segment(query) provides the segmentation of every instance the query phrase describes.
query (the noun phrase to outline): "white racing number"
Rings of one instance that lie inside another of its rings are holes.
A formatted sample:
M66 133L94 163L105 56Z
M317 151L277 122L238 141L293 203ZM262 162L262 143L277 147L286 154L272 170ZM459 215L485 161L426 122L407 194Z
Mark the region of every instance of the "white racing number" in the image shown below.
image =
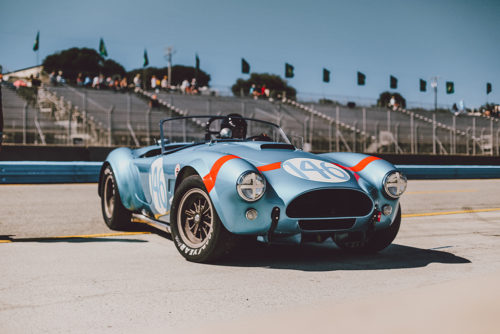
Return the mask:
M158 158L152 163L150 172L149 177L149 183L153 209L157 211L158 214L165 214L167 211L167 197L165 176L163 170L162 158Z
M342 169L331 163L315 159L301 158L293 158L282 163L282 167L287 173L300 178L312 181L334 183L347 182L350 178L348 173Z

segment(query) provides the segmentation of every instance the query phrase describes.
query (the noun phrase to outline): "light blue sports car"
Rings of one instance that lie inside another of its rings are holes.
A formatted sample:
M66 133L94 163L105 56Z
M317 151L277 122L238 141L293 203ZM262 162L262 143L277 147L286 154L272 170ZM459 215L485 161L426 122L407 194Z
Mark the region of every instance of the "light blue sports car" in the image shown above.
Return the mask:
M146 223L170 232L177 249L187 260L198 262L214 261L234 249L244 236L256 236L263 242L324 240L330 236L340 248L366 252L376 252L390 245L398 233L401 220L399 198L405 190L407 181L404 175L391 164L379 158L356 153L335 153L315 154L304 152L293 145L279 126L272 123L231 114L227 116L196 116L172 118L161 121L159 144L138 149L118 148L111 152L102 166L99 184L103 218L110 229L129 229L133 223Z

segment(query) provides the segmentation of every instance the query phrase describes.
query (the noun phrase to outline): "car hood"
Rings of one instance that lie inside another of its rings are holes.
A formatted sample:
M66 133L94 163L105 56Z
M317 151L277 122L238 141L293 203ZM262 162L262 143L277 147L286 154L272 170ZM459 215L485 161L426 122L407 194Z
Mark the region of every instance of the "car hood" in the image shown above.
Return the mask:
M220 142L214 144L192 148L196 150L209 150L225 155L234 155L247 161L263 173L267 180L279 197L288 202L300 194L316 189L339 188L362 190L359 184L359 175L341 167L339 162L332 159L295 149L292 145L258 142Z

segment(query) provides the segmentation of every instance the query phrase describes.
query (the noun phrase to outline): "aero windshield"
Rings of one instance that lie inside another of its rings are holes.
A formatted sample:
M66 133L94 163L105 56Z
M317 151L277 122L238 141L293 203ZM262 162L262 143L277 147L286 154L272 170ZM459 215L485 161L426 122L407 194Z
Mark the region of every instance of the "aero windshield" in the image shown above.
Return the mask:
M255 119L229 115L231 116L197 116L179 117L162 120L160 126L162 153L166 144L175 143L190 143L194 144L199 143L219 141L255 141L274 142L290 144L289 140L283 131L278 125L268 122Z

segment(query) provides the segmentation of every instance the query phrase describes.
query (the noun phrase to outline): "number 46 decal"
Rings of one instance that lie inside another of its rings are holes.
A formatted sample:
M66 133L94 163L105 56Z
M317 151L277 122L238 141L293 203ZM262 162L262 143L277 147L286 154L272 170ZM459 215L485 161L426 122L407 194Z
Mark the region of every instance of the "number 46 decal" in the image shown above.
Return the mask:
M299 158L293 158L295 159L290 159L282 163L282 168L288 173L292 175L303 179L320 182L338 183L347 181L351 178L347 172L331 163L315 159Z

